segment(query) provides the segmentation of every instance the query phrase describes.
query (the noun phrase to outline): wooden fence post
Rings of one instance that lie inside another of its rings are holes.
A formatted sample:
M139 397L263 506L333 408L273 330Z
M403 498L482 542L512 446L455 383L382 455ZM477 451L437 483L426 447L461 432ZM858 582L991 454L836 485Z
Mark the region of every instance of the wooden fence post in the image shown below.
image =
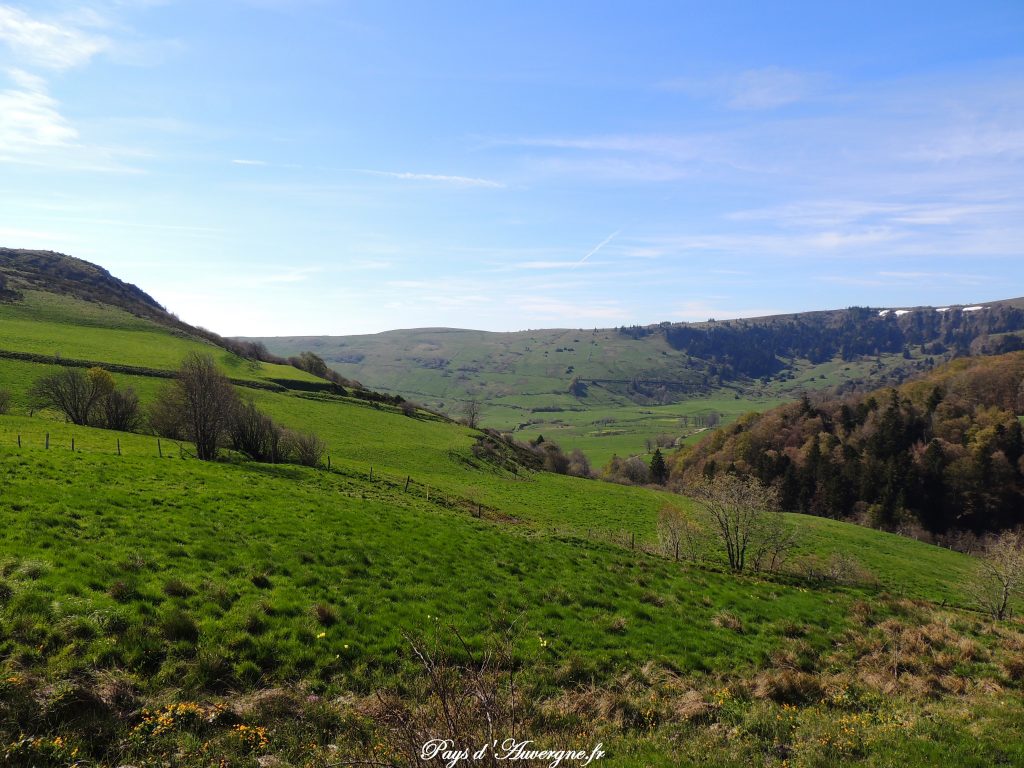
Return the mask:
M21 448L22 446L20 432L18 435L18 447Z
M118 437L117 442L117 452L118 456L121 456L121 450L120 441Z
M71 451L74 452L75 450L75 440L73 436L71 439Z
M160 439L158 437L157 445L158 443L158 453L160 458L162 458L162 448Z
M402 492L407 492L408 490L409 484L411 477L409 476L408 475L405 484L404 491Z
M45 448L48 449L49 447L49 434L47 431L45 441Z

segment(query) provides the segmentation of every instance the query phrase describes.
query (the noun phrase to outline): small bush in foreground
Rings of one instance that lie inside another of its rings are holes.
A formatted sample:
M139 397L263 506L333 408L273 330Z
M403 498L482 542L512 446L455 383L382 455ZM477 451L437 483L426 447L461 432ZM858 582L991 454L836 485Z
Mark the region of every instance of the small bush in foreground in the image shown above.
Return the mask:
M288 449L287 453L294 462L306 467L318 467L322 464L326 451L326 443L313 432L289 432L287 438Z

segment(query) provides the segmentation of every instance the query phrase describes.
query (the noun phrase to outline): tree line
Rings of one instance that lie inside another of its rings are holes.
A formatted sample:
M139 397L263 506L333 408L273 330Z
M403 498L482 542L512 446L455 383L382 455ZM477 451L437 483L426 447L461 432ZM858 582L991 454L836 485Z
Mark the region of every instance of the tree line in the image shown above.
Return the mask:
M910 346L920 346L929 355L966 355L980 351L1009 351L1021 342L1017 336L997 336L1024 331L1024 310L1007 305L995 305L969 312L955 307L942 312L930 308L909 311L901 315L863 307L852 307L846 310L775 317L759 320L741 320L662 326L651 330L663 332L669 345L692 356L714 363L720 376L727 378L742 376L756 378L774 375L785 367L784 358L802 358L818 364L838 357L846 361L886 353L905 353ZM644 335L628 332L633 339Z
M223 449L230 449L256 461L275 463L294 463L315 467L321 464L326 453L326 444L315 433L290 430L278 424L251 401L241 398L230 381L217 367L211 356L192 352L182 362L173 379L145 409L131 387L118 388L112 374L98 366L87 370L68 367L38 378L29 391L29 403L32 410L50 409L60 412L71 423L123 431L147 431L159 436L193 444L197 459L215 461Z

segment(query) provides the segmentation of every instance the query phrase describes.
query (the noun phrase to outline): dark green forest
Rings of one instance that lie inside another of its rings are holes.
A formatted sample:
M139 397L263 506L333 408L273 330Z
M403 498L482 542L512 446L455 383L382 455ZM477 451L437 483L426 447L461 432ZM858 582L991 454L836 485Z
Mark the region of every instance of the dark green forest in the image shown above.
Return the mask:
M981 533L1024 525L1024 439L1019 414L1024 412L1024 352L999 356L958 359L900 387L816 402L806 398L761 414L749 414L677 456L672 471L672 482L681 485L722 472L746 473L778 488L784 509L835 518L852 519L885 529L918 529L930 535L962 531Z
M1024 331L1024 310L1004 302L969 311L954 306L943 311L932 308L914 309L898 315L894 312L861 307L829 312L816 312L759 319L656 326L648 328L621 328L620 333L637 339L661 331L671 347L715 364L722 378L772 376L787 367L787 360L802 358L818 364L839 357L846 361L879 354L909 352L911 347L918 347L923 354L933 356L1003 353L1024 349L1024 338L1018 332Z

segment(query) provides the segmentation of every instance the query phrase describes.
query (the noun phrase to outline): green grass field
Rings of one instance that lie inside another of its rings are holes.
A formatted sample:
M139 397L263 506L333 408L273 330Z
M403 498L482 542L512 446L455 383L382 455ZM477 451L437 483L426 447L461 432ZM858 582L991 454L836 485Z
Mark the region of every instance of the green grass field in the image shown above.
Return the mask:
M647 443L662 435L687 442L700 438L694 418L713 414L724 424L747 412L765 410L808 391L833 387L852 381L873 380L909 363L899 355L883 355L877 360L852 362L832 361L814 365L806 361L792 361L792 370L770 380L716 383L705 371L702 363L671 347L660 334L635 340L612 329L552 329L503 334L454 329L420 329L350 337L283 337L262 339L274 353L290 355L309 349L324 358L335 370L374 389L394 393L458 417L465 403L473 398L482 403L481 425L514 433L525 440L541 435L560 444L564 450L581 449L597 468L613 457L647 453ZM626 390L632 379L674 382L684 390L666 393L667 404L659 404L655 397L642 404ZM588 382L585 395L572 395L568 387L576 376ZM918 363L924 357L915 350L913 360Z
M254 463L229 454L215 464L194 460L189 447L151 437L69 425L48 412L28 416L23 396L34 379L54 366L0 358L0 386L13 392L13 411L0 417L0 762L14 766L114 765L265 766L268 756L290 765L404 765L395 718L446 728L409 641L436 637L447 665L438 673L460 692L497 633L510 636L494 690L508 713L506 681L515 674L520 728L546 746L604 743L609 755L600 765L633 767L690 765L835 766L1012 765L1024 758L1024 627L1019 620L994 624L975 611L968 590L974 562L963 554L827 519L787 516L803 535L789 572L731 575L718 548L705 544L700 563L678 563L659 553L656 531L657 512L667 504L692 512L690 500L663 492L529 471L509 472L474 455L478 432L435 418L348 398L241 389L282 425L319 433L329 446L330 470ZM63 334L64 355L136 363L134 333L169 334L150 325L106 327L86 311L81 348L74 345L77 304L61 299L39 317L43 330L0 332L0 349L46 345L46 333ZM856 560L856 576L842 581L805 577L800 562L827 563L838 554ZM118 375L148 402L166 382L153 377ZM175 367L169 352L156 349L145 365ZM478 734L476 710L467 710L463 733ZM726 412L728 399L704 405ZM33 323L28 304L19 323Z
M0 351L28 353L66 359L96 361L173 371L189 352L212 354L223 371L232 378L258 380L279 378L303 381L317 381L316 377L289 366L248 361L200 339L179 333L134 316L123 310L74 298L29 290L24 300L16 303L0 303Z

